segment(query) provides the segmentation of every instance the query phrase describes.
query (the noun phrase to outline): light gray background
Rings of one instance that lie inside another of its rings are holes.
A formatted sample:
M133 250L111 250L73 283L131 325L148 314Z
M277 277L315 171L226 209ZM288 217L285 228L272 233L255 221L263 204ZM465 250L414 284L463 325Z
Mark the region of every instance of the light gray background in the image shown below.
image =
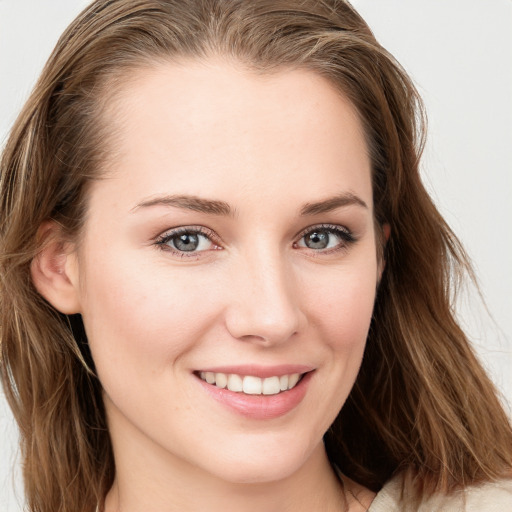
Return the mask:
M424 177L441 211L465 245L474 263L490 314L486 312L478 295L471 288L458 308L461 320L468 330L482 359L502 393L507 410L511 412L512 392L512 227L512 0L354 0L353 3L370 25L378 38L398 59L412 76L425 100L429 116L429 139L423 165ZM4 143L7 132L57 39L66 26L89 1L83 0L0 0L0 144ZM12 417L0 392L0 511L17 512L22 509L21 487L18 466L13 470L16 453L16 431Z

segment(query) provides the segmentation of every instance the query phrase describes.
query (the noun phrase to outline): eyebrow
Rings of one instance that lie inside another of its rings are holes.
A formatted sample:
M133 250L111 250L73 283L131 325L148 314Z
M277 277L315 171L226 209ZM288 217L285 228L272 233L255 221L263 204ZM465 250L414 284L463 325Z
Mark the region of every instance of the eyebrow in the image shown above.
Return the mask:
M300 212L301 216L310 216L330 212L342 207L356 205L368 209L367 204L359 197L352 193L343 193L338 195L321 201L310 203L306 203L302 208Z
M234 216L235 212L228 203L223 201L207 199L191 195L165 195L167 196L156 197L143 201L135 206L131 211L134 212L142 208L147 208L155 206L160 206L175 207L194 211L207 214L223 216ZM364 201L353 193L343 193L336 196L325 199L317 202L307 203L303 205L300 211L300 216L311 216L329 212L342 207L356 205L367 209L368 207Z
M192 210L197 212L216 215L227 216L234 216L234 212L227 202L222 201L205 199L196 196L184 195L167 195L169 196L158 197L146 200L135 206L131 211L133 212L141 208L146 208L154 206L166 206Z

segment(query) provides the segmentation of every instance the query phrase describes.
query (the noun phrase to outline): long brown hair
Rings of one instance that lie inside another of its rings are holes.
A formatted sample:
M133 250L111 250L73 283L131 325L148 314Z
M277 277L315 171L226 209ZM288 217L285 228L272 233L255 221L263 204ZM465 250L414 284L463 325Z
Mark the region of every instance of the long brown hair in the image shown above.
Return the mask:
M34 90L14 126L0 163L0 284L1 372L4 389L20 428L24 476L28 507L32 512L93 511L112 484L115 468L101 395L80 317L60 314L36 292L30 276L30 263L41 248L37 233L44 220L53 219L72 240L79 236L87 210L87 183L101 177L101 171L111 152L109 130L100 115L134 70L158 61L226 55L258 72L267 73L300 66L322 75L353 102L363 123L371 159L376 224L389 224L392 232L385 250L386 267L381 281L361 370L348 400L324 438L329 456L348 476L376 491L393 473L408 469L410 493L443 491L500 477L512 466L512 430L493 387L452 315L453 292L461 276L470 269L461 246L434 206L420 180L418 165L424 141L424 112L416 90L399 64L379 45L367 25L347 1L328 0L97 0L76 19L59 41Z

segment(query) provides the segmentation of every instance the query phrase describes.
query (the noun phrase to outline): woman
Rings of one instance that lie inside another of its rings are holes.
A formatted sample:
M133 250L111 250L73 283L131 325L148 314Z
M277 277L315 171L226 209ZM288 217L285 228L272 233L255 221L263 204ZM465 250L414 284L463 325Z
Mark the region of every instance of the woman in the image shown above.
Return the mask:
M102 0L94 2L64 33L12 132L1 161L1 339L3 384L20 428L27 502L33 511L219 510L505 510L512 501L512 431L490 382L453 317L451 305L453 283L468 267L463 251L424 190L417 171L422 142L421 102L404 71L378 43L351 5L337 1L227 1Z

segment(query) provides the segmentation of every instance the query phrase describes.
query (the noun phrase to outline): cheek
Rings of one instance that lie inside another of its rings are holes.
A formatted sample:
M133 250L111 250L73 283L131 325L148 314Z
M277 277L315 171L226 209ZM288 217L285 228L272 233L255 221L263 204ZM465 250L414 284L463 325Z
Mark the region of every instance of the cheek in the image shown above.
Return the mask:
M348 265L333 272L333 269L326 269L322 279L322 273L317 272L317 286L313 287L309 286L308 300L309 324L314 334L315 345L323 350L325 366L318 374L318 384L323 396L322 401L311 404L311 415L318 418L318 431L325 432L332 423L342 408L356 380L362 362L375 301L377 267L370 254L369 258L361 264ZM324 414L318 415L318 407L323 407Z
M89 266L84 294L83 319L93 356L99 375L104 367L110 372L131 370L140 376L163 371L195 345L215 318L214 302L201 293L200 283L184 273L172 273L166 268L156 270L139 263L134 265L127 260L111 262L106 258Z
M340 269L335 272L331 272L322 279L322 285L314 288L309 287L308 302L310 321L315 324L322 334L323 338L333 351L347 352L355 349L362 354L372 316L376 290L376 264L370 260L358 266L352 266Z

